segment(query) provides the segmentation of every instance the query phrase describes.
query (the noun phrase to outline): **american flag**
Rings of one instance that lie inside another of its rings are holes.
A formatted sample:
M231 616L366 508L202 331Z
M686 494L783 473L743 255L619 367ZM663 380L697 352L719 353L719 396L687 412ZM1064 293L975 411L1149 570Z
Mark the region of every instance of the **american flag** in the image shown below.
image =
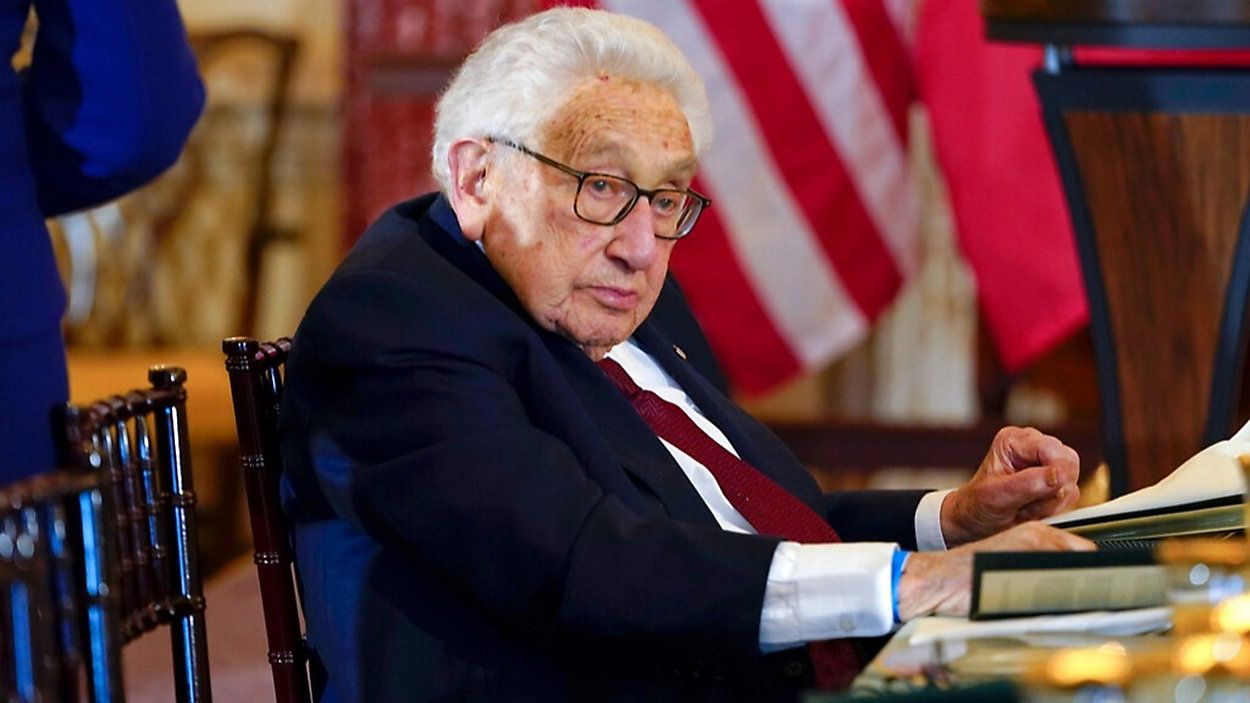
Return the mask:
M583 5L634 15L659 26L681 47L707 84L716 136L694 186L714 199L695 232L675 249L672 266L735 388L748 393L761 393L805 371L817 369L859 343L918 267L918 196L909 171L907 112L919 94L935 107L934 137L950 186L960 242L978 283L982 310L1006 367L1018 370L1084 322L1084 298L1067 216L1027 75L1039 56L1037 50L986 46L974 0L352 0L349 5L349 68L347 108L348 236L354 238L386 205L424 189L432 90L416 79L470 49L495 24L553 5ZM428 92L410 98L387 86L397 84ZM1013 96L1014 106L995 99L998 93Z
M640 17L663 29L682 49L707 84L715 130L714 144L703 160L696 186L714 201L695 234L675 250L672 267L734 385L747 393L763 391L805 370L816 369L859 342L916 267L918 200L908 168L906 112L911 99L910 62L903 42L904 3L849 0L599 0L599 7Z

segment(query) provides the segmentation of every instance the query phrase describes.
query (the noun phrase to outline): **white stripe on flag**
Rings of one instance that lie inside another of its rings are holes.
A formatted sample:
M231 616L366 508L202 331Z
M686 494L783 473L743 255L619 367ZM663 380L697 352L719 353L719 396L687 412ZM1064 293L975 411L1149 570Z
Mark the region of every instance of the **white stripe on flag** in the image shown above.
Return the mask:
M716 141L701 163L700 178L706 183L754 293L805 369L819 366L860 340L867 331L866 320L846 291L783 180L737 84L699 18L685 0L601 0L604 7L639 17L661 27L681 48L708 85Z
M919 203L910 172L906 149L895 135L890 114L864 61L855 31L838 0L798 2L791 0L761 0L761 5L794 70L844 164L861 202L906 280L916 269Z
M883 0L883 5L887 15L893 25L898 36L906 51L911 52L915 32L916 4L911 0Z

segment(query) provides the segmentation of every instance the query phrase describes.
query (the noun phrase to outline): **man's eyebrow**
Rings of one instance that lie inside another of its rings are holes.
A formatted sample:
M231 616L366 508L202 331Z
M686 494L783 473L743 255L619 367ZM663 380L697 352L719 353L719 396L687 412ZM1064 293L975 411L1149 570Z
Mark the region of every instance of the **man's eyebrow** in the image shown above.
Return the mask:
M667 170L671 173L683 174L692 173L697 170L698 164L698 157L691 156L675 164Z
M580 158L587 161L604 158L619 163L629 160L630 155L622 145L614 142L606 142L587 149ZM665 166L662 170L667 178L676 178L691 175L697 170L699 159L693 155Z
M606 142L586 149L580 158L588 160L603 158L613 158L617 160L624 160L626 155L624 150L620 144L610 142Z

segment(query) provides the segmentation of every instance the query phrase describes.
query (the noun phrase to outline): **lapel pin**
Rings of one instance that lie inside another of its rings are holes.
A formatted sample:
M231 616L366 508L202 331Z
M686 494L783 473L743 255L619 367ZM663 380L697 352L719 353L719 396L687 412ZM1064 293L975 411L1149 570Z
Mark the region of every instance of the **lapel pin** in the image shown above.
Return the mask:
M682 348L677 345L673 345L672 349L676 355L684 361L688 360L687 354Z

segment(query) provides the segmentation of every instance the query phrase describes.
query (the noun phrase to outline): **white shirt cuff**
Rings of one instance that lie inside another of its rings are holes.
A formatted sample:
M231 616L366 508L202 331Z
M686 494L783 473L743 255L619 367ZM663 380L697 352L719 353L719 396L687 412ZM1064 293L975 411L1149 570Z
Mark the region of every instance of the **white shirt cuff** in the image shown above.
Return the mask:
M921 498L915 513L915 526L917 546L919 551L942 551L948 549L941 528L941 508L945 499L954 489L929 492Z
M893 554L898 545L890 543L801 544L794 542L782 542L775 551L768 577L761 616L760 645L764 653L795 647L808 642L837 638L878 636L890 632L893 626L891 570Z

